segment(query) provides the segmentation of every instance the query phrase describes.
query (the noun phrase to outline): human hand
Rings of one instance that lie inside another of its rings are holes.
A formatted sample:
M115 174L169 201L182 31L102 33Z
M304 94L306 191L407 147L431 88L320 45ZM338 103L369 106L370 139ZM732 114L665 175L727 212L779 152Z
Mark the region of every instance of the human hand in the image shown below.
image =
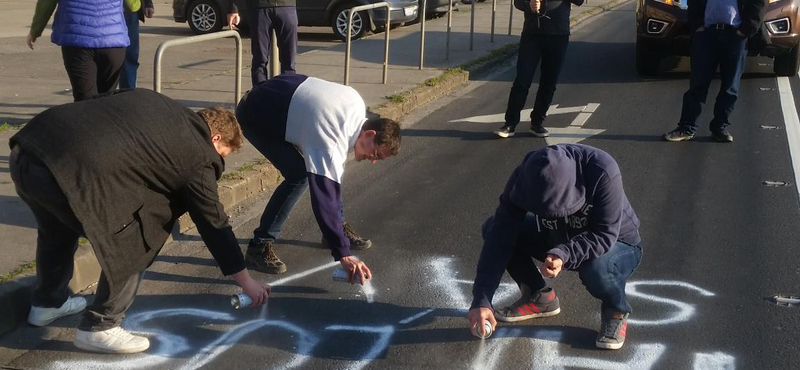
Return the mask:
M37 37L33 36L30 34L28 34L27 39L27 44L32 51L34 49L32 44L36 42Z
M349 281L351 284L355 282L357 277L361 285L365 284L366 280L370 280L372 278L372 274L370 270L366 264L352 256L348 256L341 258L340 262L343 268L348 271L350 276Z
M531 0L529 4L530 4L530 8L533 13L539 13L539 12L541 8L541 0Z
M146 8L145 9L145 17L148 18L152 18L154 14L154 8L148 8L150 7Z
M563 263L562 259L556 255L552 254L548 254L543 264L538 267L540 271L544 277L552 278L556 278L562 269Z
M271 287L268 285L255 280L248 273L247 269L243 269L242 271L232 275L236 282L242 289L254 302L248 307L254 307L266 303L271 292Z
M485 337L485 330L483 322L487 321L491 324L493 333L496 329L497 322L493 312L490 308L484 307L477 307L469 310L467 318L469 322L470 331L471 329Z
M240 17L238 13L231 13L227 15L228 25L231 30L233 29L235 28L233 27L238 25L240 21Z

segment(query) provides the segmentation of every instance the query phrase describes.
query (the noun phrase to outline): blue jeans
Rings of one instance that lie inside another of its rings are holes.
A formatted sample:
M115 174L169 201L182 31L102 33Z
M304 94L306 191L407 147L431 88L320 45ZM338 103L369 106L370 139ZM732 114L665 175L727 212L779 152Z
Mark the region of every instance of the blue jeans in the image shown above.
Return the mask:
M298 37L297 33L298 21L296 7L292 6L257 8L249 10L249 22L251 29L251 49L252 55L251 78L253 87L267 80L268 76L267 71L271 48L270 49L271 30L275 30L277 45L279 53L280 70L282 74L295 72Z
M261 241L274 241L279 238L282 229L291 211L300 198L308 188L308 178L304 158L296 147L282 138L271 138L256 134L251 125L256 124L248 121L247 117L242 111L243 104L239 103L236 112L237 119L240 123L244 137L279 170L284 179L274 191L261 217L259 225L254 231L254 240Z
M601 256L583 262L576 270L581 281L591 295L602 302L601 307L602 311L611 310L627 313L631 312L631 308L627 302L625 290L627 277L631 276L640 263L642 255L642 248L641 244L633 246L618 241L610 250ZM517 284L525 284L534 292L546 287L546 283L532 259L544 261L551 247L547 242L547 233L538 232L535 217L529 213L525 218L523 228L520 233L515 251L506 268L507 272ZM487 225L492 219L491 217L483 226L484 234Z
M697 130L697 120L705 103L711 81L718 66L720 71L720 88L714 108L714 117L708 126L712 132L721 132L730 124L729 118L737 101L740 82L746 60L746 39L736 34L736 29L729 27L719 29L711 27L699 32L693 32L691 46L691 68L690 87L683 97L683 104L681 116L678 126L687 132L694 134Z
M130 44L126 49L125 57L120 75L119 85L120 89L132 88L136 88L137 72L139 65L139 21L138 14L125 12L124 15L128 31L128 35L130 40Z
M509 96L507 108L505 115L505 125L514 128L520 123L520 112L524 108L533 78L540 61L541 67L539 85L533 110L531 114L531 120L533 124L541 125L545 118L555 92L558 79L566 54L569 39L569 35L527 35L523 33L520 43L517 64L517 73Z

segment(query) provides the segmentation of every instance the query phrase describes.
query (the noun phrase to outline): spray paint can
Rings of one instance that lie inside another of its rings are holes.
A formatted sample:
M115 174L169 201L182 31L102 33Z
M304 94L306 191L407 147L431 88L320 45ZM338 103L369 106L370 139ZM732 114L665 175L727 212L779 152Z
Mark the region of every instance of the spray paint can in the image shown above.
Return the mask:
M333 279L334 281L345 282L349 282L350 277L350 273L342 267L341 266L337 266L333 271Z
M472 334L476 337L483 339L489 338L492 334L493 332L491 323L487 321L484 321L483 323L485 335L481 335L480 331L477 325L472 328Z
M230 299L231 304L234 309L239 309L243 307L249 307L253 302L252 298L243 292L233 294Z

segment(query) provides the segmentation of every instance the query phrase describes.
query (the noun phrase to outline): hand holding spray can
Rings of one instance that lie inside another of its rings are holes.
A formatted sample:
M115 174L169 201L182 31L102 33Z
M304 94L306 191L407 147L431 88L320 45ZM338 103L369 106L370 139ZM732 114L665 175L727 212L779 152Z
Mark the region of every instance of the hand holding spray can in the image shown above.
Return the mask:
M233 294L230 299L231 304L234 309L239 309L243 307L249 307L253 302L252 298L243 292Z
M345 269L340 265L333 269L333 279L334 281L345 282L350 282L350 272Z
M471 329L472 334L477 337L481 339L485 339L490 337L491 336L493 332L491 323L488 321L483 321L484 333L484 335L481 335L478 325L473 326Z

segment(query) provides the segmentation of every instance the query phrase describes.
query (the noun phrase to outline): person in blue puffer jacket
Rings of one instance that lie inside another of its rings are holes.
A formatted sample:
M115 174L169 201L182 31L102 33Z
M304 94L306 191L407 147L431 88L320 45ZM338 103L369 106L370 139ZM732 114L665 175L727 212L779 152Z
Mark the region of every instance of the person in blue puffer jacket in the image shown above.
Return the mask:
M116 88L127 48L130 42L123 12L123 3L126 11L137 12L141 6L141 0L38 0L27 42L28 47L33 49L33 45L44 29L55 10L51 40L55 44L61 46L64 63L72 88L74 100L79 101L88 99L95 95L112 91Z

